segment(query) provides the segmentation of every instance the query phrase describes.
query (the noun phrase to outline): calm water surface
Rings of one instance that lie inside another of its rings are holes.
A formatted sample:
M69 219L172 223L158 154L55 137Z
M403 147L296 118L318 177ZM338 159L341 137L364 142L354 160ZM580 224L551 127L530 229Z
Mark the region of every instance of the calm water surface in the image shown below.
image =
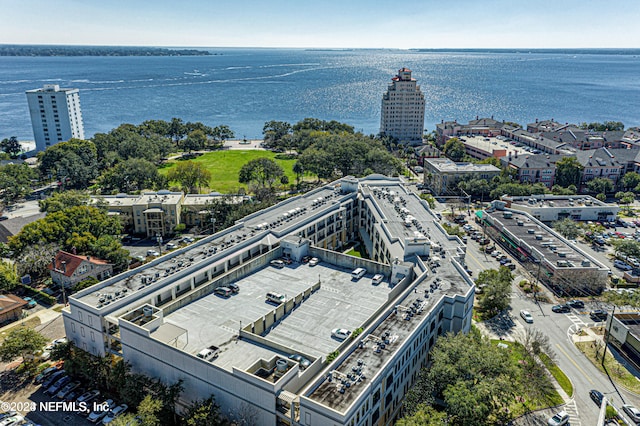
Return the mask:
M137 124L145 120L179 117L186 121L201 121L209 125L228 124L238 137L259 138L265 121L281 119L292 123L308 116L345 122L366 133L378 133L381 96L394 74L404 65L412 69L426 97L425 127L431 131L440 120L457 120L465 122L479 115L525 124L535 120L553 118L561 122L622 121L627 126L640 126L640 51L472 52L423 52L388 50L325 51L284 49L211 49L217 55L202 57L0 57L0 138L15 136L21 139L33 139L25 91L48 84L79 88L86 136L108 131L124 122Z

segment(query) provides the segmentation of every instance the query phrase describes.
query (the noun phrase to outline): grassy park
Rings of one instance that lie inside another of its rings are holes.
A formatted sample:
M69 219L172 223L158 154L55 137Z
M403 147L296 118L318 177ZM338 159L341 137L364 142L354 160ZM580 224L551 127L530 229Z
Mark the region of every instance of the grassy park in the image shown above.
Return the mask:
M206 153L191 160L198 163L202 163L204 166L212 175L210 186L210 191L216 191L222 193L236 193L241 186L246 189L246 185L238 183L238 174L243 165L252 160L259 158L267 158L272 159L278 163L283 169L291 184L295 184L296 180L296 176L292 170L296 159L290 159L284 160L276 158L277 154L270 151L258 150L225 150ZM166 174L178 162L184 160L171 160L158 170L162 174Z

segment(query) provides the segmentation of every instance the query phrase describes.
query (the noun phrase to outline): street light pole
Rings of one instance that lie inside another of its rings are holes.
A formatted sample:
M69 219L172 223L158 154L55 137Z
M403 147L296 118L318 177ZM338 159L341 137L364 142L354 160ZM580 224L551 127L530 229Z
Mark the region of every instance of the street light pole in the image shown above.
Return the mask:
M161 235L160 233L156 233L156 237L158 245L160 256L162 253L162 244L163 240Z

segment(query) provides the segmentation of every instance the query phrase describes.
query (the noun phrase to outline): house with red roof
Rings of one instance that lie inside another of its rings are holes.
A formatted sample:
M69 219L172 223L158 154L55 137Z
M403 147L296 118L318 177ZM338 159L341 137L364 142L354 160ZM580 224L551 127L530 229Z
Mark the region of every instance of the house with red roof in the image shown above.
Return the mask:
M13 321L21 318L23 308L27 305L26 301L19 297L11 294L4 294L0 296L0 324L2 324L9 321Z
M101 281L109 277L113 274L113 265L109 263L105 260L90 256L77 255L63 251L59 251L48 266L50 273L53 282L61 286L63 285L67 288L73 287L76 284L90 277L96 278L97 280Z

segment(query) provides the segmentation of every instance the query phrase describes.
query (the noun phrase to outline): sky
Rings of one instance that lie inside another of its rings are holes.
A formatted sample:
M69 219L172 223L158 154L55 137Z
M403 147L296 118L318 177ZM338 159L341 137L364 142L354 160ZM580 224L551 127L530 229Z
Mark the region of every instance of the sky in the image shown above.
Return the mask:
M206 47L394 48L400 49L419 48L640 48L640 0L535 0L419 0L412 2L369 0L183 0L108 0L0 0L0 44L47 44Z

